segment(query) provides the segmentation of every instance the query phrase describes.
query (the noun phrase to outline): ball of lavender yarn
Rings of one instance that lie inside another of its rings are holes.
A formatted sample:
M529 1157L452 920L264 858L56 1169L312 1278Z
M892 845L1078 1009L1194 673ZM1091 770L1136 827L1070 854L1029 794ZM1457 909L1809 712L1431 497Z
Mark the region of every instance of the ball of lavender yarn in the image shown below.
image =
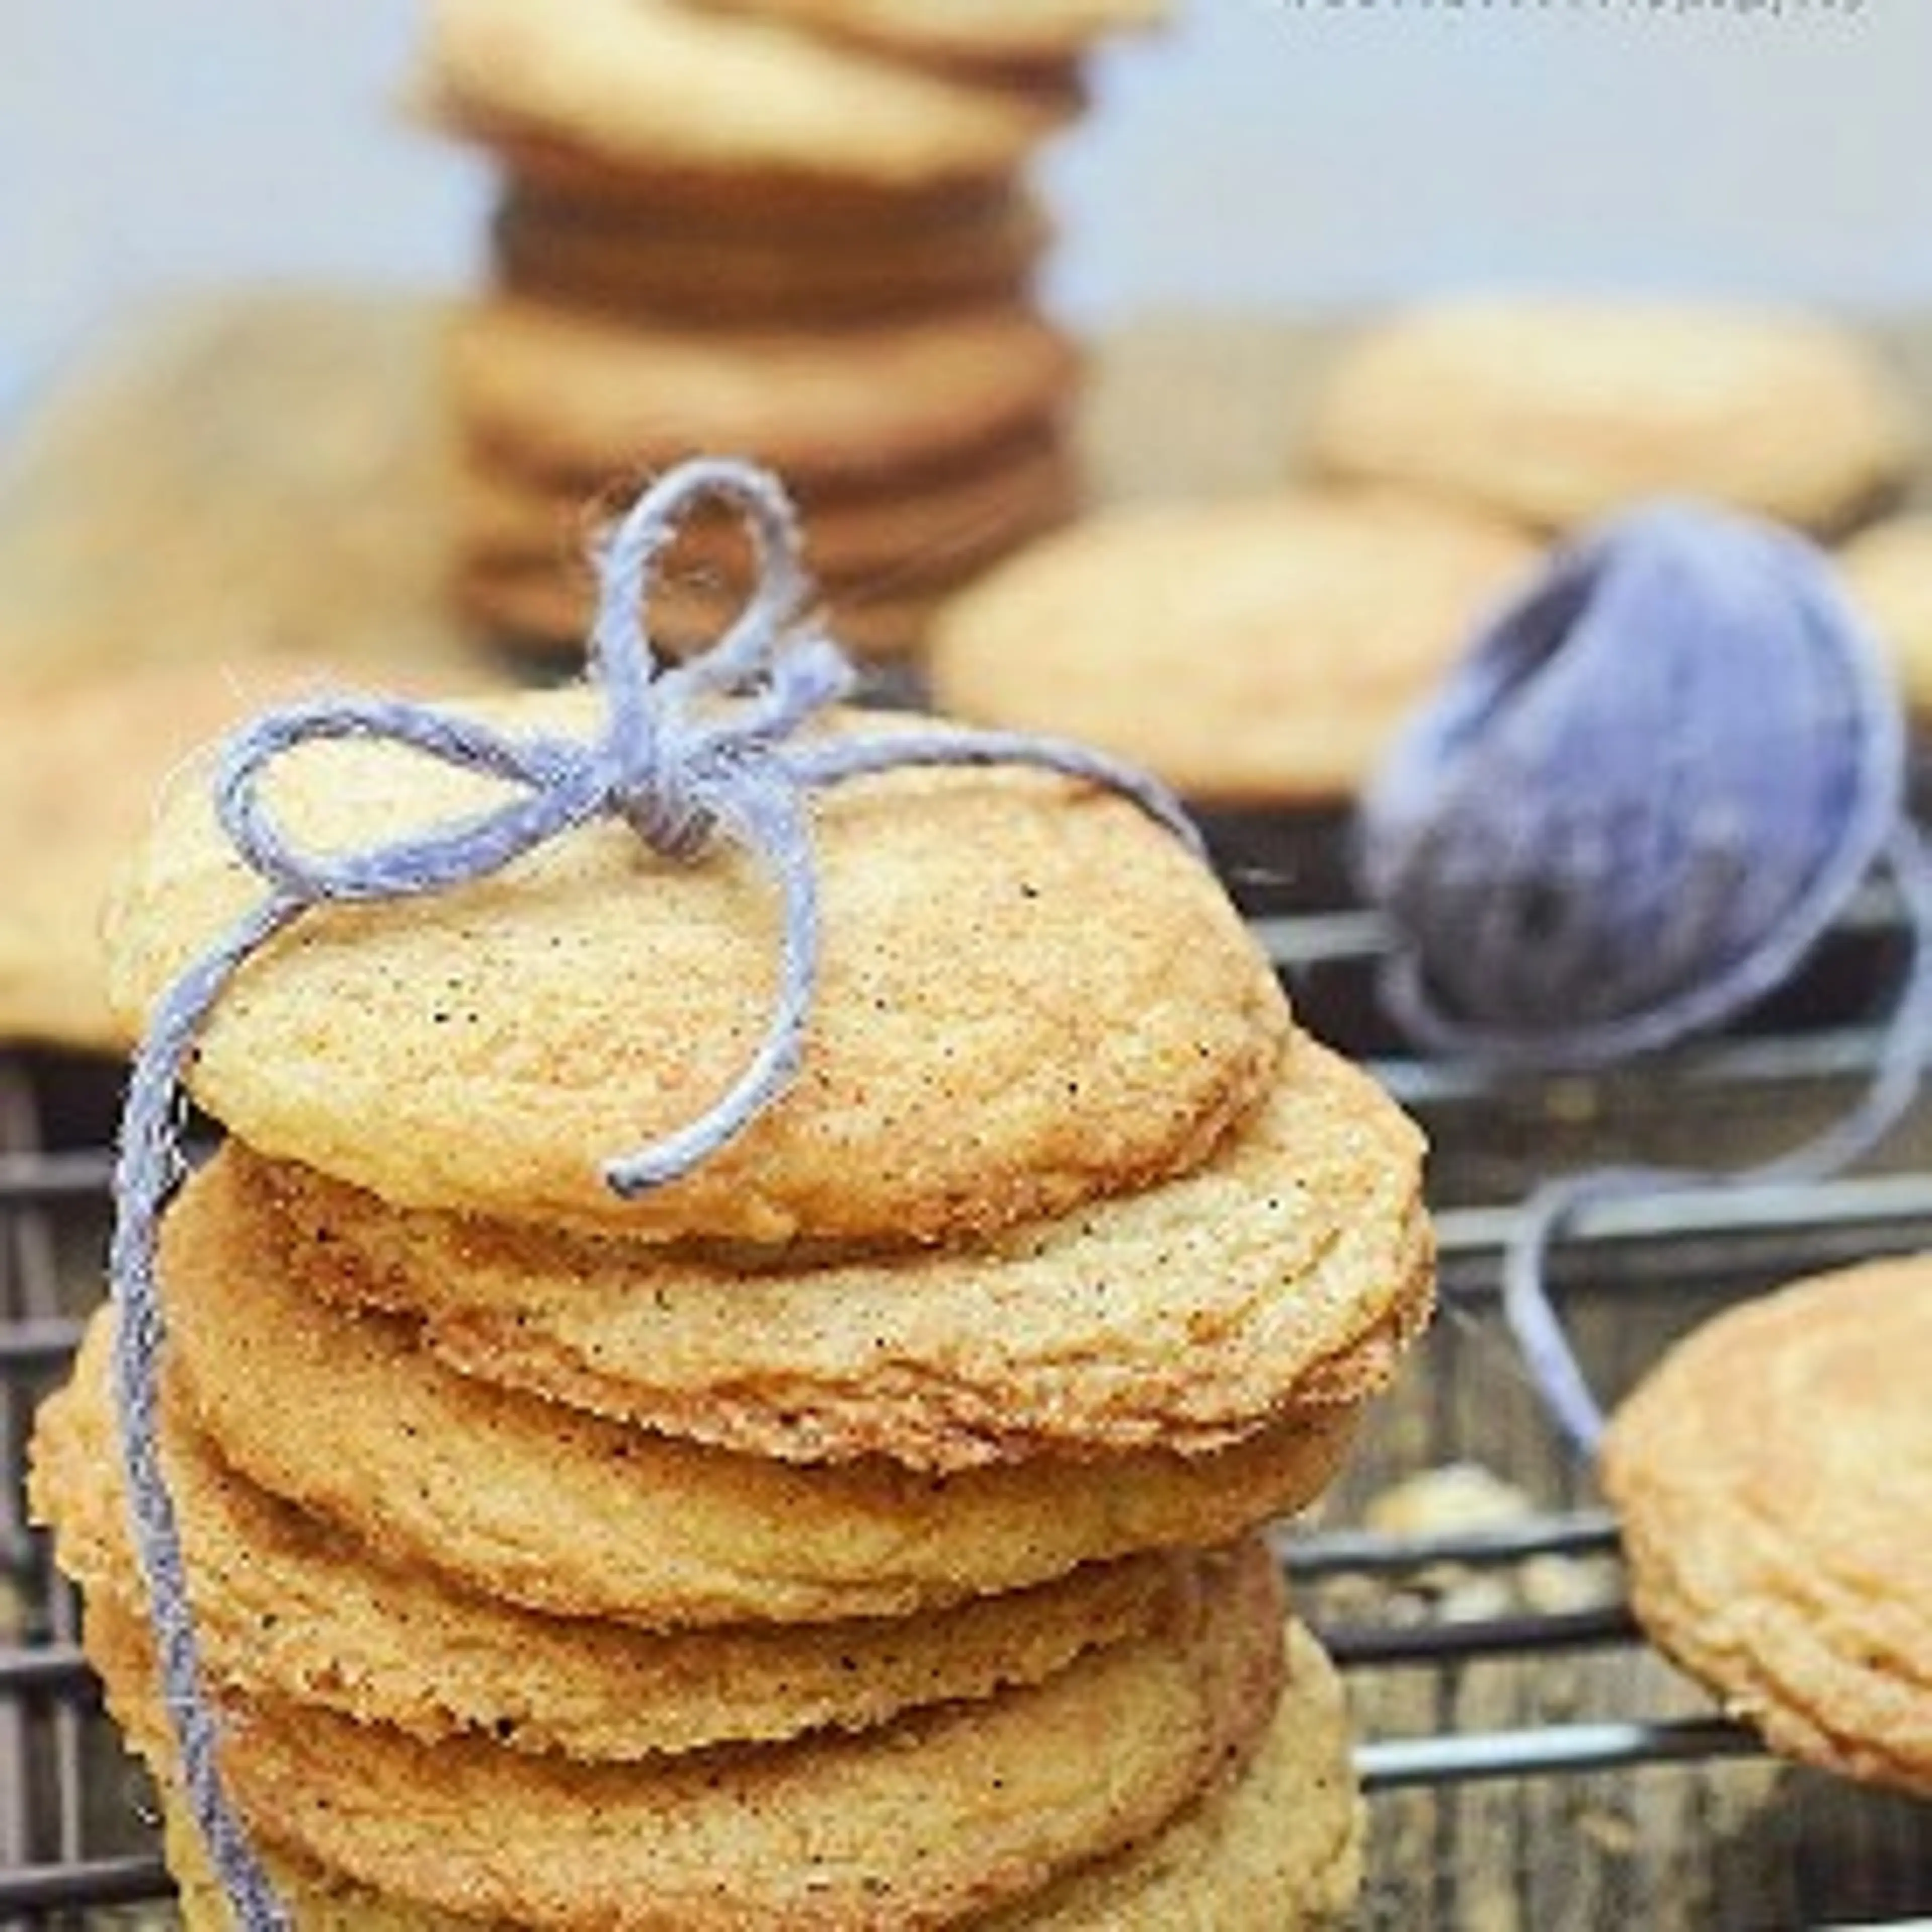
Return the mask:
M1556 554L1522 593L1497 613L1376 772L1358 815L1357 859L1363 888L1393 928L1384 997L1399 1022L1425 1046L1549 1067L1600 1064L1717 1026L1790 976L1872 866L1901 812L1905 733L1880 652L1839 592L1829 561L1804 538L1777 526L1696 503L1664 501L1617 517Z

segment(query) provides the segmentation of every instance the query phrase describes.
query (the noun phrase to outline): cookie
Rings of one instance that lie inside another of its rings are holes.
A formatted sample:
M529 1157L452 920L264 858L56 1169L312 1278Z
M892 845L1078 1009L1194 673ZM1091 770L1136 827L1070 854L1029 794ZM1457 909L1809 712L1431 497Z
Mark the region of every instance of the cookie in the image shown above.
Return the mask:
M916 1468L952 1471L1043 1454L1211 1453L1308 1407L1358 1401L1382 1385L1430 1308L1432 1250L1421 1197L1420 1136L1370 1079L1303 1036L1294 1039L1270 1096L1203 1167L1156 1188L1004 1232L987 1243L912 1256L699 1254L610 1240L578 1240L461 1216L398 1214L369 1195L232 1144L208 1166L184 1209L224 1250L248 1254L306 1297L410 1316L427 1346L461 1372L647 1427L746 1453L812 1462L880 1454Z
M670 0L582 0L533 12L516 0L437 0L430 8L413 92L424 113L486 143L526 136L577 152L609 170L784 172L802 177L856 179L887 187L1006 176L1065 120L1064 106L1020 90L975 86L764 20L701 15Z
M1932 1412L1924 1400L1924 1366L1932 1359L1932 1256L1885 1259L1810 1278L1725 1312L1677 1344L1614 1414L1603 1449L1602 1478L1622 1524L1636 1614L1660 1648L1710 1688L1730 1713L1758 1729L1773 1750L1844 1775L1932 1796L1932 1550L1916 1530L1932 1509ZM1741 1400L1766 1424L1741 1426Z
M1844 586L1888 653L1906 710L1918 722L1932 718L1932 513L1921 512L1882 520L1852 536L1836 554Z
M1072 514L1082 494L1077 465L1064 436L1042 432L1022 435L956 464L909 474L884 486L796 492L805 557L819 595L828 602L886 587L900 593L934 585L954 586L964 575ZM595 493L526 476L483 452L473 452L459 476L453 518L467 568L559 572L590 597L595 579L589 559L596 532L622 512L616 490ZM752 554L741 530L720 519L694 519L663 554L658 578L669 586L685 580L744 587L755 579Z
M7 618L0 629L0 678L10 689L113 674L136 663L244 664L267 653L318 658L337 665L413 666L440 686L467 677L468 646L440 601L447 556L448 436L434 373L447 312L437 301L286 288L144 308L88 357L85 372L10 435L0 507L0 579Z
M231 986L202 1034L189 1078L207 1108L260 1152L301 1160L404 1206L438 1207L655 1238L705 1235L766 1241L814 1237L904 1244L1049 1214L1197 1166L1272 1082L1288 1019L1268 964L1210 877L1176 838L1126 801L1055 776L1004 766L894 772L820 794L813 815L824 929L820 974L800 1074L776 1106L686 1178L627 1202L604 1184L600 1164L684 1124L730 1086L766 1024L778 918L771 890L752 860L722 848L692 864L657 859L626 826L599 822L555 841L490 880L405 903L318 908L263 949ZM218 830L200 777L172 788L108 916L110 982L117 1009L130 1022L262 892ZM325 849L385 841L499 801L498 786L395 747L367 742L310 746L267 776L274 806L299 836ZM478 709L505 730L587 733L596 716L594 692L524 693ZM888 733L903 722L855 714L845 729Z
M1106 36L1151 28L1164 20L1168 10L1162 0L699 0L706 11L782 20L826 37L872 46L906 57L979 66L1049 62L1078 57Z
M484 556L461 560L452 574L448 590L453 607L512 658L545 670L565 662L573 670L580 664L597 602L590 569L561 561L501 560ZM816 597L814 616L850 657L868 669L900 665L917 654L950 586L898 590L866 583ZM742 598L710 574L688 573L653 588L650 622L653 646L668 657L682 658L701 652L716 643L742 607Z
M1002 305L828 332L778 328L724 332L675 328L515 298L481 301L463 310L452 326L448 362L451 406L467 438L520 472L593 486L718 449L756 458L801 490L840 479L892 479L913 466L993 444L1055 418L1072 389L1077 357L1066 336L1024 307Z
M432 1569L386 1562L346 1535L262 1491L222 1462L198 1430L171 1406L164 1418L165 1468L184 1538L203 1657L212 1682L244 1694L310 1704L429 1742L470 1734L516 1750L616 1761L830 1729L863 1730L916 1708L978 1698L1050 1676L1086 1651L1170 1627L1181 1598L1198 1585L1191 1557L1140 1556L1086 1568L1032 1590L977 1598L925 1617L651 1633L624 1624L543 1616L452 1586ZM41 1407L33 1438L30 1493L38 1520L53 1527L61 1568L88 1596L141 1615L107 1376L107 1316L90 1324L72 1383Z
M1217 806L1300 804L1352 798L1410 711L1429 694L1489 609L1535 560L1536 546L1496 518L1388 495L1298 490L1237 500L1127 504L1100 512L1033 544L986 572L938 614L928 638L928 680L937 708L976 722L1080 737L1152 769L1192 800Z
M208 661L183 659L80 669L55 681L22 681L0 692L0 1037L101 1054L124 1052L132 1036L110 1009L99 926L116 870L146 826L164 782L191 752L262 706L366 684L374 669L257 650L252 654ZM382 674L388 686L404 681L392 666Z
M496 208L490 235L494 282L506 293L562 307L600 309L707 324L837 326L916 310L992 305L1024 298L1049 239L1049 224L1038 202L1016 185L1001 195L974 198L913 224L882 201L876 215L803 235L788 218L752 221L722 194L718 213L694 220L645 200L633 205L578 200L513 178Z
M1913 458L1910 414L1893 377L1855 333L1823 317L1750 307L1636 298L1520 296L1448 301L1424 305L1365 331L1340 353L1314 403L1308 455L1318 471L1347 479L1418 488L1480 505L1545 531L1564 532L1654 494L1697 496L1826 535L1852 524L1898 490Z
M1286 1681L1274 1718L1253 1760L1232 1778L1223 1780L1146 1844L1073 1874L1045 1894L984 1921L980 1932L1304 1932L1336 1923L1354 1904L1361 1883L1365 1819L1348 1758L1349 1734L1342 1685L1327 1657L1304 1627L1291 1622L1286 1630Z
M541 1927L598 1922L668 1932L727 1932L764 1916L802 1929L940 1924L990 1911L1042 1889L1063 1874L1157 1831L1227 1766L1251 1756L1275 1707L1282 1672L1280 1591L1273 1558L1253 1543L1206 1568L1202 1591L1178 1629L1088 1653L1042 1683L963 1706L917 1714L871 1732L689 1758L610 1766L536 1758L467 1741L430 1746L305 1707L233 1699L221 1760L238 1809L266 1841L379 1892L448 1911ZM110 1706L151 1756L161 1754L141 1627L104 1604L86 1618L87 1646L108 1684Z
M1304 1627L1287 1628L1287 1683L1254 1757L1234 1776L1221 1779L1150 1838L1073 1872L1038 1895L973 1922L983 1932L1175 1932L1182 1927L1215 1932L1307 1932L1336 1922L1352 1904L1360 1883L1363 1810L1348 1766L1347 1727L1340 1683L1328 1660ZM473 1932L474 1922L379 1896L299 1862L275 1856L269 1868L302 1932ZM167 1860L181 1886L184 1922L189 1932L226 1932L228 1915L192 1835L166 1801Z
M407 1323L330 1310L276 1274L273 1257L244 1244L248 1231L201 1214L207 1194L191 1181L165 1228L161 1257L170 1313L170 1360L196 1421L226 1460L260 1486L338 1524L392 1563L428 1565L476 1590L557 1616L614 1618L651 1627L899 1616L1046 1581L1084 1564L1153 1549L1220 1544L1310 1499L1332 1475L1357 1420L1358 1404L1314 1407L1217 1454L1186 1458L1162 1448L1084 1461L1053 1456L938 1477L878 1459L808 1467L733 1454L626 1426L456 1373L419 1348Z

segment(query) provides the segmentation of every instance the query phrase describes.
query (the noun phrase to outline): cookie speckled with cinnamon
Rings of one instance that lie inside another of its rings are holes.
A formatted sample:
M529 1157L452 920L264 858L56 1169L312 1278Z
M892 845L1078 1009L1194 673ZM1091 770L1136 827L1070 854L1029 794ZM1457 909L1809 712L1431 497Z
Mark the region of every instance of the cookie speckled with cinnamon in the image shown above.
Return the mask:
M1535 560L1538 546L1498 518L1390 493L1288 490L1241 499L1129 504L1097 512L1038 540L993 568L941 610L929 638L929 681L940 708L976 722L1065 734L1100 744L1155 771L1192 800L1220 806L1296 805L1352 797L1407 714L1431 692L1484 613Z
M1893 374L1856 332L1820 315L1742 305L1636 298L1494 296L1427 303L1366 328L1341 352L1316 401L1309 453L1318 470L1346 479L1421 489L1477 504L1545 531L1565 531L1654 494L1698 496L1822 534L1838 531L1867 514L1901 487L1915 454L1910 409Z
M1710 1687L1732 1714L1757 1727L1774 1750L1844 1774L1932 1796L1932 1546L1916 1528L1932 1516L1932 1406L1926 1402L1925 1369L1932 1361L1932 1256L1877 1261L1810 1279L1727 1310L1678 1343L1615 1414L1604 1446L1604 1478L1624 1528L1635 1610L1658 1646ZM1741 1402L1765 1423L1756 1427L1740 1418Z

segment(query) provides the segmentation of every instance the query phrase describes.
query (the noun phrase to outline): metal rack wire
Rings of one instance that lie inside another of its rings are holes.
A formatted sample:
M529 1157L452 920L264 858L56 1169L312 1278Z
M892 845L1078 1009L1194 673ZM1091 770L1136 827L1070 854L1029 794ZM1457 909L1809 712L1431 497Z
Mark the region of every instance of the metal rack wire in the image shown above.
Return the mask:
M1846 1001L1714 1042L1636 1081L1497 1085L1405 1056L1378 1028L1369 983L1380 936L1362 915L1258 915L1254 926L1316 1028L1367 1059L1434 1136L1444 1314L1318 1520L1282 1533L1282 1557L1300 1604L1350 1677L1361 1732L1358 1766L1371 1799L1371 1883L1364 1927L1759 1928L1923 1922L1932 1910L1932 1820L1925 1808L1775 1765L1648 1652L1622 1599L1614 1525L1556 1448L1500 1336L1493 1299L1513 1201L1534 1174L1660 1130L1745 1159L1761 1130L1788 1138L1868 1071L1876 1042L1861 968ZM106 1223L112 1078L108 1070L22 1054L0 1056L0 1924L63 1927L168 1895L140 1780L115 1749L76 1638L74 1608L23 1517L21 1460L33 1405L59 1377L98 1285ZM1556 1257L1582 1347L1613 1395L1670 1336L1727 1298L1852 1256L1932 1244L1932 1186L1916 1122L1870 1172L1808 1188L1707 1188L1606 1207L1585 1218ZM1366 1501L1400 1477L1463 1457L1500 1470L1533 1499L1522 1520L1473 1532L1397 1537L1358 1527ZM1846 938L1853 955L1888 944L1882 913L1864 910ZM1539 1600L1525 1580L1552 1574L1587 1586L1558 1603Z

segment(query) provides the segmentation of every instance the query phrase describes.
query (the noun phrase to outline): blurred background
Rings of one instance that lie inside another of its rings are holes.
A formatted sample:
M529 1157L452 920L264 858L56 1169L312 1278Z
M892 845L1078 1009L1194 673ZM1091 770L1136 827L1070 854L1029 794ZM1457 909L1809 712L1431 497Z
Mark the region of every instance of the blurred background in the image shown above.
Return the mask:
M1607 280L1792 298L1875 312L1932 304L1932 8L1912 0L1184 0L1165 35L1114 49L1099 66L1097 112L1060 142L1044 178L1066 226L1047 295L1068 320L1096 326L1154 309L1339 310L1480 276L1574 286ZM0 408L20 397L104 321L151 291L272 275L430 286L461 283L479 262L486 185L478 158L406 125L395 103L417 27L412 0L95 0L86 8L0 0Z

